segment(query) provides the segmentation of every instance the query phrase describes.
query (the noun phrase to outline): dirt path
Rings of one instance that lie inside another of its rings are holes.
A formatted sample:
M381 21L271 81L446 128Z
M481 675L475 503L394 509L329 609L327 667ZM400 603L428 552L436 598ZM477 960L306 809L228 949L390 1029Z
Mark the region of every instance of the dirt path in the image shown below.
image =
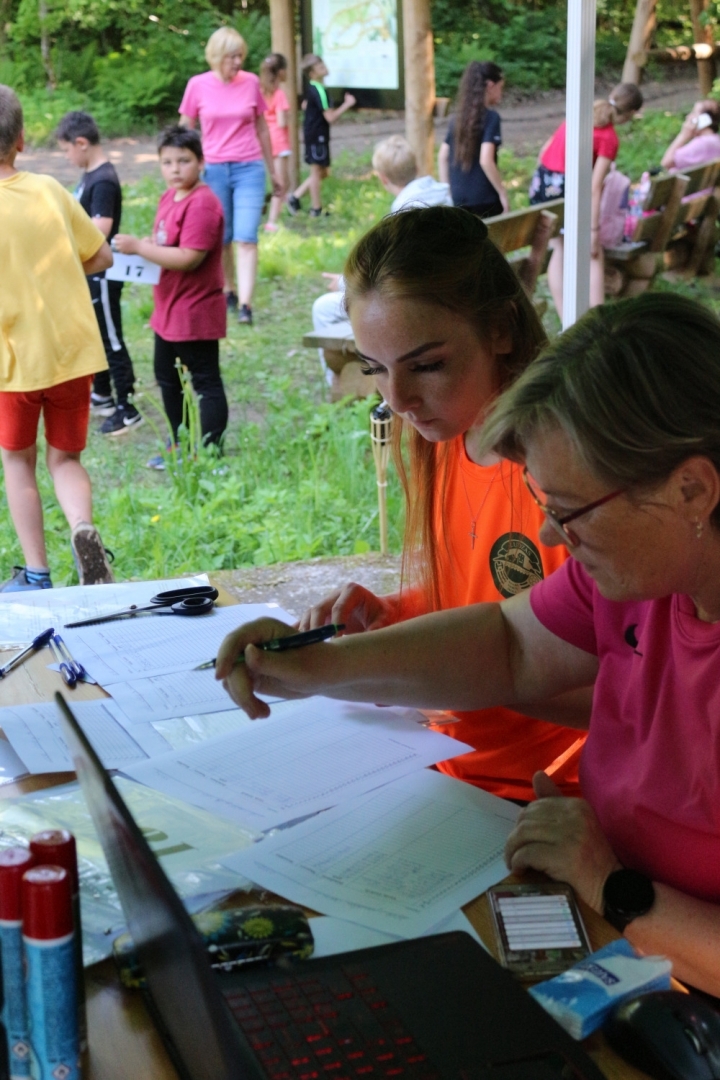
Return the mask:
M565 110L565 96L563 91L551 91L540 94L535 99L517 100L508 94L502 108L503 136L505 145L520 155L534 154L562 120ZM345 148L360 151L369 150L379 139L404 130L404 121L401 114L383 114L379 119L366 112L338 125L333 132L333 147L336 153ZM109 157L116 166L123 181L133 182L156 169L155 140L140 136L109 140L106 145ZM675 111L688 109L698 96L696 79L682 78L660 83L649 82L642 87L648 107ZM50 173L66 185L77 180L77 170L67 162L59 150L39 149L22 154L18 160L19 166L30 171ZM436 138L439 143L444 137L447 121L439 119L436 123ZM598 94L607 92L607 86L597 86Z

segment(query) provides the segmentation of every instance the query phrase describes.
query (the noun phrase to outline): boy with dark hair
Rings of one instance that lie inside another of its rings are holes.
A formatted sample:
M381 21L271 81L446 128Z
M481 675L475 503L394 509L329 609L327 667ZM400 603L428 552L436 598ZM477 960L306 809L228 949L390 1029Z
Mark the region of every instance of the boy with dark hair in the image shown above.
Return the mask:
M142 423L143 418L130 400L135 384L133 365L123 338L121 307L122 281L107 280L103 272L87 277L109 368L96 375L91 398L93 410L106 418L99 431L104 435L117 436ZM74 195L109 242L119 230L122 205L122 191L115 168L108 160L101 146L98 128L92 115L81 111L71 111L62 118L56 130L56 137L68 160L84 170ZM112 375L117 404L113 399L110 379Z
M112 254L106 240L71 195L52 177L20 172L14 167L15 156L24 148L22 107L11 88L0 85L0 263L4 276L0 293L0 443L8 506L26 562L0 590L13 591L52 588L44 536L42 505L36 479L38 421L41 411L44 419L48 466L58 500L72 530L71 544L81 584L113 582L103 543L92 522L92 494L89 476L79 460L87 437L92 377L105 363L100 336L84 277L112 266Z
M300 209L300 199L309 189L311 197L310 217L322 216L321 184L328 174L330 163L330 125L334 123L357 102L351 93L345 93L343 103L336 108L332 108L323 82L329 73L323 59L315 54L308 54L301 60L301 69L308 82L304 105L303 135L305 148L305 161L310 167L309 177L287 198L288 211L295 215Z
M115 249L125 254L138 254L162 268L159 284L154 287L155 308L150 323L155 332L154 369L175 444L183 418L183 387L175 364L178 357L190 374L193 388L200 398L199 406L203 444L220 444L227 424L228 408L219 365L219 339L226 336L226 304L223 292L222 252L224 225L222 205L201 177L204 162L200 136L196 130L174 125L161 133L158 142L160 169L168 188L159 201L152 237L141 239L123 233L115 237ZM149 468L165 469L165 458L161 454L148 461Z

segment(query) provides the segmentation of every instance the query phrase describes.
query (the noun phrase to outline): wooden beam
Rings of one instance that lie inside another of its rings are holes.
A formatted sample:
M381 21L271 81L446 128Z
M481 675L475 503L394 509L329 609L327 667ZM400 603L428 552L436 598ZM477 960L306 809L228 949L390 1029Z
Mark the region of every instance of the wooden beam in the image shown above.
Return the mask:
M633 24L622 74L622 82L639 85L642 77L643 69L647 62L648 53L656 27L656 12L657 0L637 0Z
M434 174L434 132L435 80L433 39L430 10L430 0L402 0L404 49L405 109L406 137L415 154L420 175Z
M292 152L289 163L290 187L291 192L297 185L299 180L299 140L297 80L297 55L295 35L295 11L294 0L270 0L271 38L272 51L280 53L286 58L288 67L287 71L286 90L290 107L289 124L290 147Z
M703 42L702 47L703 56L698 56L694 45L686 45L668 46L660 48L652 48L647 51L647 57L661 63L684 62L707 59L705 52L708 47ZM720 52L720 46L716 42L712 47L712 55L717 56Z

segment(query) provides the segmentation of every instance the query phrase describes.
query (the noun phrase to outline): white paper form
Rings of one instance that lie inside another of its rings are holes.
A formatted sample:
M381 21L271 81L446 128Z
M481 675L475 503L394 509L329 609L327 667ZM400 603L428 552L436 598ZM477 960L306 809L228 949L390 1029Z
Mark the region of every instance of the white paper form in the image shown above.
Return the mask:
M271 717L238 731L123 770L134 779L221 816L261 831L287 823L389 782L412 771L468 751L467 745L421 727L415 710L379 708L316 697L301 701L284 702L275 707Z
M292 624L292 618L275 604L250 604L216 608L208 614L193 617L174 615L147 615L63 631L63 636L73 655L101 685L107 686L137 678L171 673L188 669L215 656L225 636L244 623L262 617L273 617Z
M6 647L28 643L51 625L62 634L65 623L108 614L134 604L139 606L146 603L159 592L184 586L208 585L207 574L187 578L72 587L16 593L0 593L0 645Z
M332 915L404 937L414 938L506 876L503 848L520 808L472 786L430 770L421 770L264 840L251 849L224 861L228 866L283 897L327 915Z
M405 939L399 936L330 916L321 916L310 919L310 925L314 940L313 959L329 956L357 949L374 947ZM487 948L475 929L462 911L456 911L452 915L424 931L421 936L458 931L463 931L469 934L488 952Z
M163 721L153 721L151 726L167 740L170 749L178 750L236 730L254 724L241 709L233 708L227 711L205 715L194 715L178 717Z
M23 761L31 773L75 771L61 730L57 705L53 702L41 703L0 709L0 725L13 748ZM109 700L73 703L73 712L105 767L109 769L119 769L146 758L146 753L118 721L116 709ZM157 733L157 751L162 752L164 740Z
M194 713L226 712L234 704L223 685L215 679L214 669L200 671L184 671L115 683L108 690L126 718L128 727L138 724L165 720Z

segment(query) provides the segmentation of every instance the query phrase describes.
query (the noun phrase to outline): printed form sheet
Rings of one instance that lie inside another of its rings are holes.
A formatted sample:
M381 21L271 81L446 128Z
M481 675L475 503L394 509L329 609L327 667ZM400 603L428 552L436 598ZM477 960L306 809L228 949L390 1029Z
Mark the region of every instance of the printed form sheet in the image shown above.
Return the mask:
M275 604L242 604L214 609L210 614L191 617L176 615L146 615L64 631L63 636L76 660L83 664L95 680L105 686L138 678L182 671L214 658L225 636L244 623L263 617L273 617L292 624L292 617Z
M222 684L216 680L214 669L201 671L184 671L115 683L109 686L108 691L123 713L128 726L165 720L188 715L227 712L234 704Z
M507 875L503 857L504 844L520 811L518 806L434 771L421 770L261 841L247 851L223 861L259 885L314 910L404 937L416 937Z
M189 748L122 770L131 777L168 794L262 832L316 812L387 783L410 772L468 751L468 745L422 727L415 711L338 702L318 697L301 701L285 702L275 707L271 718Z

